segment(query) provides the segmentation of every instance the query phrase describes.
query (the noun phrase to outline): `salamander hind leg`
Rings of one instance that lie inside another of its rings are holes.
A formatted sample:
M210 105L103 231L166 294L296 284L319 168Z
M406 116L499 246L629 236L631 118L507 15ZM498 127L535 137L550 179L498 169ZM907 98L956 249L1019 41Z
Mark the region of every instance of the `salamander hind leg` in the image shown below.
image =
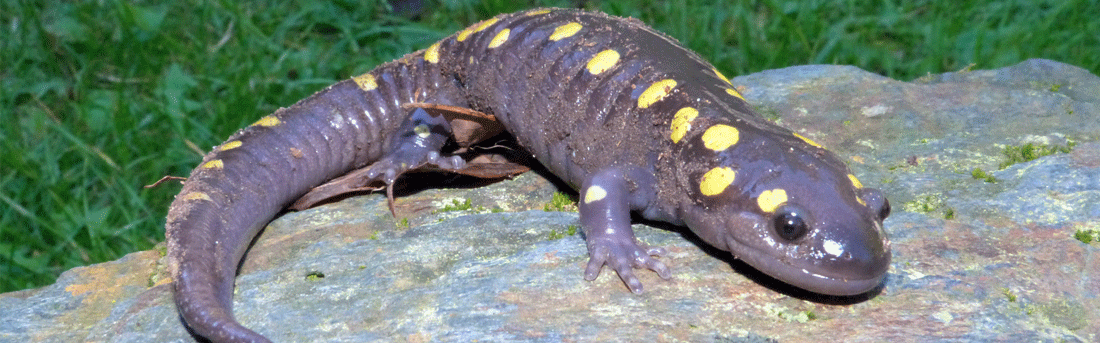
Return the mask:
M386 189L391 212L393 212L393 204L392 187L397 178L404 173L415 170L453 170L466 168L467 162L460 156L443 156L439 151L452 135L452 128L448 121L440 116L433 116L421 108L409 109L409 114L395 132L385 155L380 159L365 167L353 171L310 190L288 208L295 210L303 210L340 195L348 193Z
M444 169L459 169L465 166L465 161L459 156L441 156L440 150L451 135L451 126L445 118L438 116L431 116L424 109L416 108L408 116L396 132L387 155L370 166L366 176L372 179L379 178L388 185L392 185L398 176L403 173L429 164Z
M666 251L662 248L652 248L638 242L631 227L631 223L627 184L622 172L617 169L608 169L596 173L585 181L581 189L580 218L590 257L585 272L585 279L591 281L596 279L605 264L617 273L620 278L633 293L642 293L644 287L632 271L636 268L644 268L654 271L663 279L669 279L671 274L668 268L656 258L664 255Z

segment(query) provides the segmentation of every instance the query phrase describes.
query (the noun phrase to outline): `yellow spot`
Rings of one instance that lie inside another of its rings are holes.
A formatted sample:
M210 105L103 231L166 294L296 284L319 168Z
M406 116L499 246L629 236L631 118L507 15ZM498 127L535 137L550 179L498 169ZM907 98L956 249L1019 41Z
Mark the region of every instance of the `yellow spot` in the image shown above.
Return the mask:
M597 53L587 64L587 69L592 75L597 75L613 67L618 61L620 56L618 52L614 50L609 49Z
M438 42L429 47L426 51L424 55L424 59L428 62L433 64L439 62L439 51L440 43Z
M225 143L220 146L218 150L221 151L225 151L240 147L242 144L242 142L238 140L234 140Z
M776 208L788 200L787 195L784 189L777 189L767 190L761 193L757 200L759 208L766 213L771 213L775 211Z
M469 35L473 33L473 31L474 27L469 27L459 32L456 38L457 41L461 42L468 38Z
M741 94L734 89L732 88L728 88L724 90L729 94L742 100L745 100Z
M494 24L500 20L497 18L492 18L490 19L482 22L474 31L475 33L483 30Z
M847 176L850 180L855 188L858 189L864 188L861 182L852 174L847 174ZM858 203L862 206L867 206L867 204L857 193L855 198Z
M269 115L260 119L252 125L257 126L270 127L279 125L282 122L274 115Z
M492 40L488 46L488 48L495 48L501 46L505 42L506 42L509 37L510 29L507 28L500 31Z
M700 191L707 196L713 196L722 193L734 180L736 175L735 171L728 167L716 167L704 174L700 183Z
M585 194L584 203L587 204L597 201L601 200L606 197L607 193L606 190L599 186L593 186L589 187Z
M209 197L209 195L203 192L194 192L183 195L182 197L184 201L196 200L200 200L211 201L213 200Z
M427 125L422 124L417 126L415 126L413 131L420 137L422 138L426 138L430 135L430 131Z
M582 25L576 22L570 22L570 23L559 26L556 28L549 38L550 41L555 41L572 36L578 32L582 27Z
M353 77L353 79L362 91L371 91L377 88L378 85L374 76L368 73Z
M488 20L487 20L480 23L475 26L472 26L464 30L459 33L456 39L460 42L466 39L472 34L481 31L495 23L500 20L497 18L493 18Z
M717 124L708 128L701 137L706 148L716 151L722 151L737 143L739 139L739 131L735 128L731 126L721 124Z
M698 115L698 110L691 107L684 107L678 111L675 115L671 125L671 132L670 137L674 143L678 143L686 134L691 128L691 123Z
M850 180L855 188L859 189L863 188L863 186L859 180L852 174L848 174L847 176Z
M670 79L667 79L655 82L646 89L638 98L638 108L647 108L654 103L666 97L677 85L677 81Z
M796 137L806 142L806 143L819 148L823 148L823 146L818 143L811 140L797 133L793 133Z
M219 159L215 159L208 162L203 165L203 168L210 169L221 169L225 166L224 165L223 161Z
M541 9L543 10L538 10L532 11L526 14L526 15L531 16L545 14L551 12L551 10L549 9Z
M713 67L712 68L713 70L716 75L726 83L732 85L732 84L728 78L723 75L720 71Z

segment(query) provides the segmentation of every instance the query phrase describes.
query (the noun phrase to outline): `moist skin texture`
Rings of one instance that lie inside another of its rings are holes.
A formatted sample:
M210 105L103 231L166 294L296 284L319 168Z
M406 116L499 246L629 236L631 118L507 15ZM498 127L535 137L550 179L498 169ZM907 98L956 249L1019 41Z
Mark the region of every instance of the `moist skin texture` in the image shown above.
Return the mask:
M440 155L439 150L453 136L451 121L409 104L459 108L492 117L551 172L580 191L580 218L590 256L584 278L594 280L605 265L614 270L633 293L644 291L633 269L650 269L666 280L671 272L658 260L665 250L639 245L630 227L631 210L646 218L686 226L705 241L778 279L809 291L832 295L856 295L879 286L890 263L890 246L881 222L889 213L889 203L880 191L864 187L841 160L818 144L761 118L718 70L671 38L632 19L566 9L538 9L498 16L473 25L421 51L333 85L238 132L203 158L171 205L166 223L169 265L180 315L193 332L215 342L268 342L265 337L239 324L231 314L233 283L240 260L254 236L273 217L312 188L355 169L366 168L368 179L392 184L400 173L426 165L454 171L471 167L461 158Z

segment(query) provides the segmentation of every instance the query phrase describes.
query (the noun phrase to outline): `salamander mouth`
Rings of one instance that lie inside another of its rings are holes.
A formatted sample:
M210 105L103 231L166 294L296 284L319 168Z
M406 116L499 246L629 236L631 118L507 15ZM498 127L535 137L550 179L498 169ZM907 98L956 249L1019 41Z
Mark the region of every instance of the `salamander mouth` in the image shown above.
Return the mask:
M852 267L847 269L827 268L813 263L797 260L792 260L786 256L779 256L742 244L731 239L728 243L731 247L737 246L745 249L732 251L747 251L751 253L735 256L760 271L776 279L802 289L819 294L839 296L851 296L863 294L878 287L885 279L890 262L890 253L888 247L883 257L870 262L870 266Z

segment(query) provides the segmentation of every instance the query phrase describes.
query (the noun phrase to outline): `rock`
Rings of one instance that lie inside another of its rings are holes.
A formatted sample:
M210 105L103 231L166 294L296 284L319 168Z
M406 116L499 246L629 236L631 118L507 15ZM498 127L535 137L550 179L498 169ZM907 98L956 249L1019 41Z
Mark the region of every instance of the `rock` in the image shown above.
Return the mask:
M698 342L819 341L823 337L853 341L1100 341L1100 244L1078 241L1074 233L1100 230L1100 78L1075 67L1047 60L1030 60L1009 68L930 75L912 82L895 81L848 66L798 66L733 79L762 113L844 156L865 185L884 189L895 211L885 224L893 242L893 265L882 290L860 298L838 298L810 294L783 285L669 227L634 225L643 241L668 248L673 280L665 281L648 272L639 272L647 292L635 296L607 269L594 283L581 279L587 257L582 238L570 230L578 225L576 212L544 212L556 187L536 172L477 188L423 189L397 199L398 220L389 215L383 195L365 195L285 215L273 222L253 246L238 278L235 311L239 321L277 341L413 341L689 341ZM52 286L0 295L0 341L150 342L191 341L175 313L160 251L144 251L111 262L69 270ZM1003 149L1028 145L1072 146L1072 150L1029 160L1004 163ZM468 199L473 208L453 210Z

